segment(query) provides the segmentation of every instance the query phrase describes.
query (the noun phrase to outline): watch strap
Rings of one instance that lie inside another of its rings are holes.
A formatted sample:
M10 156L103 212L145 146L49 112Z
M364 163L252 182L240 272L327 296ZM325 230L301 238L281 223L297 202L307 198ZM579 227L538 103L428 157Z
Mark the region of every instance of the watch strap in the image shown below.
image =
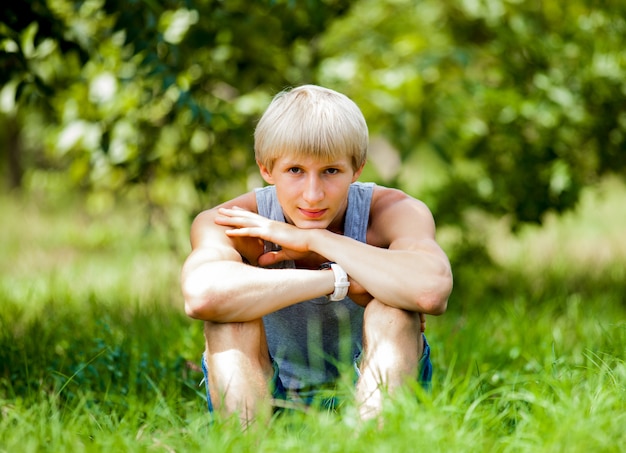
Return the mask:
M330 269L333 271L335 279L334 288L334 292L326 296L332 301L339 301L344 299L347 295L350 284L347 273L345 271L341 266L334 262L326 262L321 265L319 269Z

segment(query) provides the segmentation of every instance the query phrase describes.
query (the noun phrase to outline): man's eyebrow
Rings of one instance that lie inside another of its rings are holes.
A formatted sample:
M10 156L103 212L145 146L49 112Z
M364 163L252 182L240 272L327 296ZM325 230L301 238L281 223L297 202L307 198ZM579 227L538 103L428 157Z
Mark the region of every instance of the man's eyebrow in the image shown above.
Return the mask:
M334 167L346 167L350 165L351 164L339 161L334 161L336 162L322 163L321 166L325 168ZM288 161L282 163L281 166L288 167L292 167L296 166L298 167L302 166L306 166L306 163L304 163L297 161Z
M326 168L345 168L350 167L350 164L344 163L335 162L323 166Z
M338 161L334 161L323 164L323 166L345 166L351 165L347 162L345 162L340 160Z

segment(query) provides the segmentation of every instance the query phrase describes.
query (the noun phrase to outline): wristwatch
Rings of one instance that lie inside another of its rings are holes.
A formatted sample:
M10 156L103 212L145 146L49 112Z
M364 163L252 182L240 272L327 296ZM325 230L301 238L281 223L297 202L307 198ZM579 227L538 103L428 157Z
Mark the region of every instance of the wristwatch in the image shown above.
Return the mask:
M334 273L335 278L334 289L333 293L327 295L330 301L339 301L344 299L347 295L350 284L347 274L341 266L334 262L325 262L320 266L320 270L331 269Z

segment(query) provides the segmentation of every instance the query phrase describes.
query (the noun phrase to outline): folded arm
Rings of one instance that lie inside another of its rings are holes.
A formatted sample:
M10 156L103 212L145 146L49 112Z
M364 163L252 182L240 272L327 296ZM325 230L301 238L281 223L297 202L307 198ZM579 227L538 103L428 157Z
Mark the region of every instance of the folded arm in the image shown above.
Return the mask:
M374 201L370 217L372 222L368 236L368 242L378 246L366 244L326 231L314 236L311 249L340 264L353 279L379 301L393 307L434 315L442 314L446 310L448 298L452 289L452 274L448 258L435 240L435 224L429 209L421 202L393 189L383 189Z
M225 232L230 238L257 238L267 240L281 245L283 250L265 254L259 257L259 264L269 265L279 261L294 259L313 253L340 264L346 271L357 288L367 297L373 297L388 305L406 310L435 315L443 313L446 309L448 298L452 288L452 275L448 259L435 240L435 227L432 215L424 204L397 190L382 188L377 191L372 204L367 244L324 229L300 229L288 224L272 221L242 209L223 209L215 220L220 224L232 227Z
M181 276L181 283L187 315L193 318L218 322L242 322L257 319L267 314L301 301L321 296L332 292L334 283L332 272L302 269L265 269L244 262L244 258L256 265L256 258L263 253L262 244L255 238L231 238L225 233L228 228L215 223L218 210L210 210L198 215L192 226L192 251L184 264Z

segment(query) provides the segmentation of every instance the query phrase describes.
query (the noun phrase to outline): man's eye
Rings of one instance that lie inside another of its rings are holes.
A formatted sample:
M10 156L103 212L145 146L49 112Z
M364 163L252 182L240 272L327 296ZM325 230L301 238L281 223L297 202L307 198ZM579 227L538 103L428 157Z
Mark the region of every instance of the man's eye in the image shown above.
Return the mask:
M338 173L339 171L339 169L335 168L330 168L326 170L326 173L333 175Z
M288 169L288 172L291 173L296 174L301 172L301 169L297 167L292 167Z

